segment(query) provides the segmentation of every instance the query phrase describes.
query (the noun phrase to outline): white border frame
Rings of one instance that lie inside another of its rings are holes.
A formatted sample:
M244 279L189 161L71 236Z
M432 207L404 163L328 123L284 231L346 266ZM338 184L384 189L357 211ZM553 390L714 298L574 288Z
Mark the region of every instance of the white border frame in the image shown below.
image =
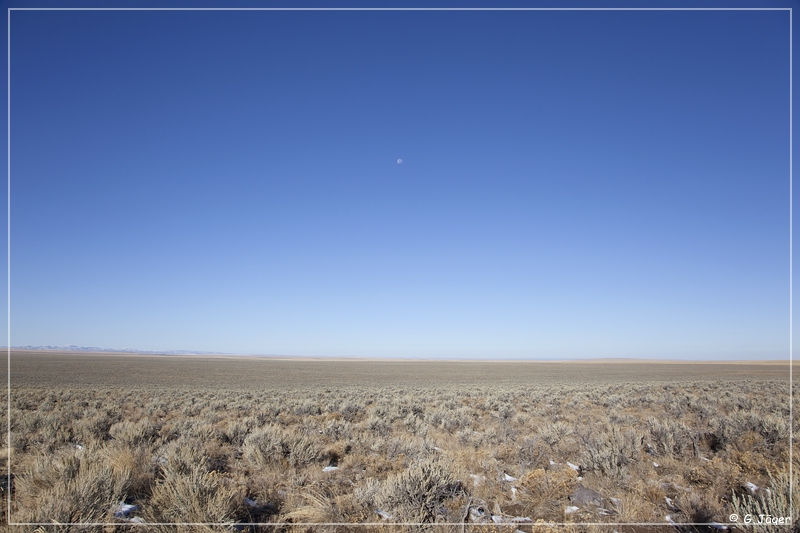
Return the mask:
M8 526L166 526L229 526L235 523L204 523L200 522L144 523L49 523L11 522L11 388L11 170L11 11L18 11L789 11L789 17L789 235L789 467L790 496L794 489L792 472L793 440L793 340L792 331L793 309L792 303L793 269L792 223L793 219L793 182L792 178L793 156L793 89L792 76L793 8L773 7L709 7L687 8L654 7L574 8L545 7L493 8L480 7L462 8L418 8L414 7L384 8L346 8L338 7L302 8L280 7L252 8L192 8L168 7L164 8L132 7L110 8L18 8L7 8L7 75L8 79L7 94L7 310L7 404L8 495L6 517ZM294 523L290 522L260 523L234 522L238 525L274 527L293 526L340 526L363 527L390 526L458 526L503 528L514 526L536 525L552 527L561 526L709 526L709 523L681 523L659 522L625 523L602 522L524 523L479 524L462 522L450 523L371 522L359 523ZM731 527L742 525L738 522L719 524ZM794 519L791 497L789 498L790 516Z

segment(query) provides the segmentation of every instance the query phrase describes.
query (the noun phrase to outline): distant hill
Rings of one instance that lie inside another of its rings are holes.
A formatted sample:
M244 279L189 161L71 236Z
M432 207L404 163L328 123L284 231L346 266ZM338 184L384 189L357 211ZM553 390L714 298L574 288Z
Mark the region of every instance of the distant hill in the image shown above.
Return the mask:
M220 352L195 351L189 350L170 350L166 351L150 350L142 350L130 348L113 348L89 347L73 345L64 345L60 346L48 345L41 345L37 346L31 345L23 345L21 346L12 346L11 349L28 350L65 351L86 352L114 352L144 354L171 355L226 355Z

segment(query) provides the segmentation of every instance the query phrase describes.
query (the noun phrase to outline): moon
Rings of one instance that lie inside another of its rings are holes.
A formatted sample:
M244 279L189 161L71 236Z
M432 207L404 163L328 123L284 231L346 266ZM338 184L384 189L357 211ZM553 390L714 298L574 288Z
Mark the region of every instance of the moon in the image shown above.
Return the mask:
M397 164L401 164L403 161L402 159L397 159Z

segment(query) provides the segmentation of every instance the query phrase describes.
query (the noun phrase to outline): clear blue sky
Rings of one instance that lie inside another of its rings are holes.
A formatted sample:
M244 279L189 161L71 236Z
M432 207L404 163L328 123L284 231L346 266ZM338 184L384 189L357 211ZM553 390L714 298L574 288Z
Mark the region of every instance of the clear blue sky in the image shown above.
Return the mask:
M76 345L294 355L446 357L655 357L714 359L787 357L789 342L789 12L16 12L12 13L11 163L12 195L12 345Z

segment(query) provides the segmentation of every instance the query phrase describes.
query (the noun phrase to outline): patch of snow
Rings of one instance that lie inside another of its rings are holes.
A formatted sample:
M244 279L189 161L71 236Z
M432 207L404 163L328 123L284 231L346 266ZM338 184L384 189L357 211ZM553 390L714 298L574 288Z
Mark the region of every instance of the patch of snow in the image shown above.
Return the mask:
M579 510L579 507L575 506L567 506L565 510L565 514L570 514L574 513Z
M746 481L745 486L751 494L755 494L759 487L753 483L751 482L747 482Z
M652 463L655 468L658 468L659 466L659 464L657 462L653 461L653 463Z
M492 515L492 520L497 524L510 524L527 523L531 523L532 519L529 517L516 517L506 518L501 515Z
M504 480L509 482L518 480L516 479L518 478L508 475L508 474L504 474Z
M670 498L669 497L665 497L665 500L667 504L670 509L675 509L674 501Z
M323 472L329 472L333 471L338 470L338 467L334 466L327 466L322 469Z
M252 507L256 507L258 506L257 502L249 498L245 497L244 500L244 502L247 506Z
M557 464L556 462L555 462L551 459L550 458L549 463L552 467L553 466Z
M112 509L115 517L119 518L123 518L128 516L129 514L138 509L138 506L124 503L125 502L121 502Z
M382 520L389 520L393 519L392 515L382 510L378 509L375 512L380 516Z
M580 470L580 467L568 461L566 463L569 467L577 472L581 471Z
M729 526L726 526L717 522L712 522L708 523L710 527L721 530L727 530Z
M676 525L676 522L672 519L670 515L666 515L665 518L666 521L672 525Z
M471 474L469 474L470 476L473 480L474 486L477 486L481 484L485 479L485 477L481 475Z

